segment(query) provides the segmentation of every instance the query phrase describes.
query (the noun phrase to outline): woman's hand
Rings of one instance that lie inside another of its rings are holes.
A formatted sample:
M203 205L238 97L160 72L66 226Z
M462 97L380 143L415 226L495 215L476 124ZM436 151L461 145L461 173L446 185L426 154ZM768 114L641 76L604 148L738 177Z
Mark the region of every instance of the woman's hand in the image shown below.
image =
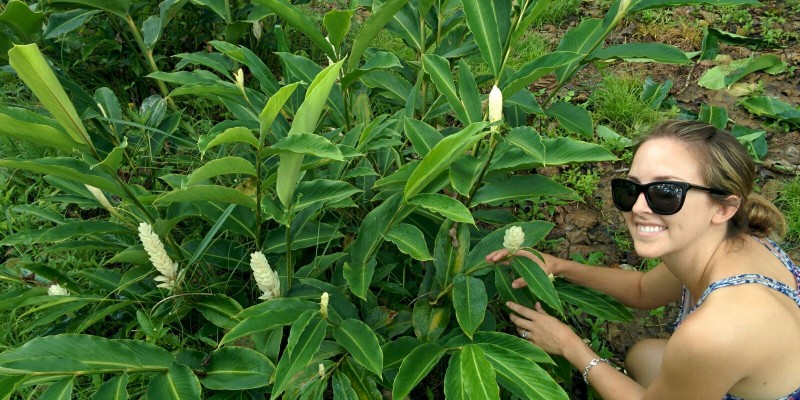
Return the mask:
M510 315L510 319L517 327L517 333L521 336L539 347L548 353L563 356L566 350L573 346L581 346L583 342L578 335L573 332L570 327L559 320L551 316L544 311L539 302L536 303L536 311L512 302L507 302L506 305L513 311Z
M525 250L518 250L515 254L511 255L509 251L505 249L501 249L488 254L485 259L487 263L508 265L511 257L518 256L523 256L529 258L542 268L547 275L552 274L557 275L556 269L556 265L560 259L545 253L539 253L541 258L537 255ZM511 286L515 289L525 287L527 284L523 278L518 278L513 281Z

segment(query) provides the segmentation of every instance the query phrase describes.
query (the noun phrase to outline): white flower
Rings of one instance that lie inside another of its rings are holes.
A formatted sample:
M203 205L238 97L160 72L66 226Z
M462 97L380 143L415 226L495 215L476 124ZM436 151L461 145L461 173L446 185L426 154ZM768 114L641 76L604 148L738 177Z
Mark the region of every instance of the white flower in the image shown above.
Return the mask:
M325 368L324 364L320 363L318 365L318 373L320 377L320 378L324 379L325 377Z
M503 116L503 98L501 90L495 85L492 89L489 95L488 102L488 112L489 122L492 123L502 120ZM493 126L491 130L496 130L497 126Z
M252 23L252 30L253 34L257 41L258 40L259 40L262 35L262 25L260 20Z
M550 282L554 282L555 278L554 274L550 273L549 275L548 273L548 277L550 281Z
M245 98L246 99L248 99L244 84L244 73L242 68L239 69L239 70L234 73L235 83L235 84L239 90Z
M139 236L144 248L149 256L150 261L161 275L154 280L161 283L156 286L170 290L176 287L176 281L178 277L178 264L173 262L169 257L158 235L153 232L152 227L143 221L139 226Z
M48 289L48 295L53 296L69 296L70 294L68 290L64 288L57 284L52 284Z
M100 204L104 208L112 213L116 214L116 211L112 205L104 194L100 189L90 185L84 185Z
M505 233L504 238L503 246L508 250L510 254L513 254L521 248L524 241L525 237L524 233L521 227L515 226L507 229Z
M254 278L258 287L262 291L262 295L258 298L264 300L269 300L280 296L280 281L277 273L271 269L267 260L262 252L255 252L251 254L251 261L250 263Z
M323 317L327 319L328 317L328 312L329 294L328 292L324 292L321 296L320 305L320 311Z

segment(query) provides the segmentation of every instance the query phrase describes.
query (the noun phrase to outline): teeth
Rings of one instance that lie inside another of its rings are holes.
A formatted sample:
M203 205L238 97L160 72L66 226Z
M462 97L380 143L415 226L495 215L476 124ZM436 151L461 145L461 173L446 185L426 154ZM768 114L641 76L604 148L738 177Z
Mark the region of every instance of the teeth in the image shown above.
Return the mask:
M637 225L638 232L639 231L645 233L653 233L661 231L666 229L666 228L662 226L642 225Z

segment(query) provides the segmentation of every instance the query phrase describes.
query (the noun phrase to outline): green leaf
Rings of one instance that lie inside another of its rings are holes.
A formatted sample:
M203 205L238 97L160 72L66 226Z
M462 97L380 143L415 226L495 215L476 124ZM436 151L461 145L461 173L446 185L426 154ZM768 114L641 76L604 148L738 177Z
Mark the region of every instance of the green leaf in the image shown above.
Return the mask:
M747 5L758 6L762 4L756 0L641 0L632 4L629 12L633 12L650 9L665 7L691 5L696 5L705 4L715 6L732 6Z
M449 63L446 59L440 56L432 54L424 54L422 57L423 70L429 75L439 91L444 95L459 121L466 125L470 123L469 117L464 104L460 98L451 74Z
M408 255L417 260L424 261L428 261L433 259L428 250L423 233L414 225L400 223L395 225L384 235L384 239L388 240L395 244L401 252Z
M283 154L287 154L283 152L289 152L302 157L302 155L309 155L341 161L345 160L340 150L325 137L311 133L296 133L281 139L271 146L271 150L279 150Z
M61 379L52 384L42 393L39 399L44 400L71 400L72 395L75 376L69 376Z
M409 0L388 0L381 5L376 11L374 8L372 13L354 39L349 58L350 59L347 70L349 72L354 70L358 67L361 57L366 49L373 44L373 41L384 27L407 2Z
M480 0L462 0L466 22L481 53L483 59L496 79L500 77L503 60L504 45L507 40L511 14L511 0L484 1Z
M556 117L562 126L568 131L578 133L590 140L593 136L592 117L586 109L566 102L556 102L549 107L546 111L547 115Z
M57 12L50 14L47 21L47 25L43 34L45 39L52 39L69 33L81 27L91 17L102 12L99 10L75 9L61 12Z
M156 43L160 38L162 34L162 22L160 16L151 16L146 20L145 20L142 26L142 34L144 43L146 48L152 51Z
M728 87L742 78L754 72L763 70L768 73L775 74L785 71L786 65L777 55L771 54L764 54L757 57L732 61L729 63L717 66L704 72L698 81L698 85L708 89L716 90Z
M383 354L379 344L378 339L370 327L360 320L352 319L346 319L337 327L333 331L333 336L339 344L345 348L357 362L380 377L383 369Z
M229 6L227 1L223 0L192 0L193 3L202 5L208 8L213 11L218 15L228 24L232 24L232 19Z
M268 385L275 368L273 364L267 357L256 351L248 348L231 346L233 347L222 347L211 353L208 366L205 370L205 375L201 380L202 385L207 388L217 390L243 390L257 388Z
M498 347L514 353L525 360L525 363L542 363L555 364L548 354L537 346L531 344L531 342L514 335L510 335L502 332L476 332L474 336L474 342L483 348L485 354L490 354L494 349ZM489 347L484 345L490 345Z
M202 157L209 149L223 144L240 142L241 143L246 143L255 148L259 148L259 142L250 129L243 127L234 127L227 129L221 133L217 134L211 133L213 134L202 135L198 140L198 146Z
M48 124L37 123L32 121L26 121L18 119L13 116L6 113L11 110L5 108L0 110L0 135L41 145L49 146L69 153L76 149L85 151L86 147L72 139L67 133Z
M464 382L465 389L471 398L490 399L500 399L499 394L499 388L496 382L496 375L495 370L486 358L480 347L473 344L463 346L461 354L461 377Z
M16 0L11 0L5 5L5 9L0 14L0 26L5 25L6 29L2 29L3 33L10 33L11 40L19 44L33 42L42 29L42 24L44 20L44 14L40 11L32 11L24 2Z
M392 390L392 398L397 399L404 399L411 391L433 368L439 361L444 354L445 349L439 345L434 343L425 343L414 349L404 360L401 365L398 373L395 378Z
M155 376L148 385L147 400L199 400L201 397L201 386L198 379L194 374L190 368L177 362L173 362L167 373L162 373Z
M707 27L704 30L704 35L701 48L701 53L698 60L714 60L720 50L718 43L721 41L725 43L748 47L757 47L768 48L772 46L764 39L744 36Z
M237 325L239 321L235 318L242 310L241 306L238 302L231 298L222 294L216 294L209 296L201 296L195 305L196 309L209 321L218 326L226 329L230 329Z
M340 70L343 60L329 66L318 74L307 90L305 100L298 109L289 132L289 136L304 133L314 132L321 113ZM302 162L303 155L295 153L281 153L278 167L276 191L280 200L284 207L288 208L293 197L297 183ZM266 3L275 4L279 3L283 6L288 6L281 0L258 0Z
M424 298L415 303L412 315L412 319L415 335L421 340L427 342L434 342L439 338L446 328L450 320L450 307L432 307Z
M424 158L435 146L439 142L444 139L444 136L433 127L422 121L410 118L404 118L404 130L405 134L411 142L415 151L419 156Z
M89 8L103 10L111 13L124 19L128 15L128 11L130 7L130 0L105 0L101 1L93 0L49 0L49 4L74 4Z
M539 133L531 127L519 127L511 130L507 136L506 141L521 149L533 159L537 163L546 164L546 149Z
M728 121L728 115L727 111L724 106L713 106L706 104L702 104L701 107L700 112L698 116L698 120L708 123L722 130L726 129Z
M552 283L544 271L538 264L526 257L514 257L511 262L512 268L517 274L525 279L529 291L537 298L543 301L558 312L563 315L563 311L559 297Z
M555 71L559 83L563 83L570 79L576 70L581 66L584 59L592 50L601 45L608 33L602 19L592 18L586 18L577 26L568 30L564 35L556 49L556 53L562 51L577 53L579 55L571 62L558 67ZM611 10L608 11L610 16ZM619 2L616 3L618 7Z
M332 380L333 398L336 400L357 400L359 399L357 394L353 388L350 379L339 368L334 372Z
M470 155L466 154L454 162L450 170L449 175L450 184L459 194L467 196L480 178L480 169L484 166L484 161Z
M187 186L193 186L202 183L211 178L227 174L241 174L253 176L258 175L251 162L240 157L232 156L228 156L210 161L190 174L186 183Z
M339 11L341 10L331 10L324 15L323 23L328 33L328 39L335 49L339 48L344 38L347 34L350 28L352 16L354 12L353 10Z
M75 142L86 145L91 145L91 141L84 125L74 106L36 44L17 45L8 52L10 64L25 83Z
M439 214L454 221L472 224L475 223L469 210L459 201L451 197L440 194L432 193L424 193L415 196L409 200L409 203Z
M256 209L255 199L235 189L217 185L198 185L174 190L163 194L156 199L153 203L164 203L166 204L178 202L196 202L205 201L220 202L240 205L248 208L252 210Z
M474 77L471 72L467 63L466 63L463 58L459 60L459 95L464 106L466 115L468 119L468 123L478 122L482 120L482 111L480 94L477 89L477 84Z
M259 142L264 143L267 134L271 128L275 119L279 114L285 104L294 92L299 84L300 83L292 83L282 87L275 93L269 99L259 115L259 120L260 130L259 141L256 141L254 147L259 148Z
M320 32L317 28L317 24L313 22L301 12L293 5L284 0L255 0L254 3L260 4L266 6L281 18L286 21L312 41L328 58L335 59L337 58L331 45Z
M552 399L566 400L570 398L545 370L513 350L494 344L479 344L478 346L482 349L485 357L496 372L498 382L516 396L521 398ZM536 348L525 340L524 345L530 348ZM525 365L525 368L520 368L520 365Z
M625 43L627 44L614 45L604 48L595 50L586 61L617 59L632 62L642 61L647 62L656 62L666 64L689 64L691 61L683 51L673 46L661 43Z
M488 299L485 286L480 279L462 274L457 274L453 280L453 304L458 322L461 328L468 337L472 340L473 335L483 321L488 303Z
M299 372L308 365L314 355L319 349L325 334L327 324L318 311L310 310L300 315L293 324L289 336L286 348L278 363L275 374L275 380L271 394L271 400L276 399L284 391L292 376Z
M617 160L616 156L602 146L593 143L589 143L564 137L554 138L541 139L546 149L546 165L560 165L572 163L581 163L603 161L612 161Z
M444 390L445 398L449 400L469 400L470 396L466 391L464 378L462 378L461 365L461 350L458 350L451 355L445 375L444 382Z
M361 190L344 181L338 181L321 179L310 181L305 181L298 184L297 192L297 196L293 210L298 211L306 207L316 204L325 204L334 203L349 197L357 193L361 192Z
M261 313L249 316L238 316L243 319L227 333L226 333L220 341L220 345L223 345L239 338L275 328L292 324L304 310L293 308L283 308L285 309L266 310Z
M585 287L564 283L557 280L556 285L556 289L561 299L566 302L575 305L588 314L614 322L630 322L633 318L630 310L613 298L601 292Z
M483 131L487 124L482 122L471 124L457 133L449 136L440 141L430 152L414 170L406 183L404 191L404 200L407 200L417 195L430 183L453 164L472 145L486 135L489 131Z
M786 121L796 126L800 126L800 109L793 106L776 98L761 96L755 96L743 100L741 103L749 112L759 116L763 116L781 121Z
M20 232L7 236L0 241L0 245L12 245L22 243L34 244L39 243L51 243L63 241L76 236L86 236L96 234L100 235L107 234L128 234L132 232L128 227L111 222L94 220L85 220L66 223L50 228L41 228L29 231Z
M549 74L560 68L575 62L581 59L583 55L570 51L555 51L541 56L526 64L516 72L509 77L500 87L504 98L510 97L545 75Z
M128 393L126 389L128 382L128 374L124 372L121 374L113 377L102 384L92 398L94 400L128 400Z
M571 189L565 187L548 178L541 175L512 175L507 179L498 182L488 183L477 190L470 203L471 206L482 204L498 205L510 200L516 200L529 199L533 197L554 197L574 200L578 200L579 196Z
M668 79L663 83L660 84L656 82L650 77L648 76L645 80L640 98L641 100L649 105L651 109L658 110L661 106L663 102L667 97L672 86L672 81Z

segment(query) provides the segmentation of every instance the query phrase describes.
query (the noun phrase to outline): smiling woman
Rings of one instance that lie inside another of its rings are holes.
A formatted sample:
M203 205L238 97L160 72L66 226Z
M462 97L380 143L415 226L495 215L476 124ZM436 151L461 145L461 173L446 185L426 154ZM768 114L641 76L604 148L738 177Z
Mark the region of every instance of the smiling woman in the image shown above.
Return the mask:
M615 206L622 212L638 255L662 260L661 264L648 272L592 267L542 254L541 264L546 273L556 274L574 283L603 291L630 307L653 309L682 299L683 310L672 338L643 340L629 351L623 374L593 352L567 325L548 315L538 303L535 310L510 302L511 318L521 336L547 351L567 358L604 399L651 398L800 399L800 378L795 371L800 362L800 270L769 237L782 234L786 223L774 205L752 192L755 168L745 148L731 134L703 123L688 121L668 121L655 129L637 146L628 177L612 181L612 196ZM487 261L500 262L510 256L505 249L487 255ZM514 254L541 261L534 253L521 250ZM521 278L512 283L517 288L526 285Z

